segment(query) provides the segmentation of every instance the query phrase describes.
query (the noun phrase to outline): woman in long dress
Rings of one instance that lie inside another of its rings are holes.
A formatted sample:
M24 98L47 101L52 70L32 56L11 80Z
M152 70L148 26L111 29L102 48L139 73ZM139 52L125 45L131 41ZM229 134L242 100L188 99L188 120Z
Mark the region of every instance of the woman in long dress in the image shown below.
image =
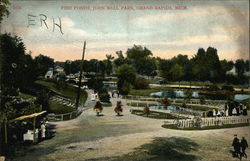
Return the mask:
M114 110L117 115L117 116L121 116L122 110L123 112L121 101L117 101L117 104Z
M101 113L103 109L102 104L101 105L100 101L97 101L95 106L94 107L95 112L96 111L98 117L100 112Z

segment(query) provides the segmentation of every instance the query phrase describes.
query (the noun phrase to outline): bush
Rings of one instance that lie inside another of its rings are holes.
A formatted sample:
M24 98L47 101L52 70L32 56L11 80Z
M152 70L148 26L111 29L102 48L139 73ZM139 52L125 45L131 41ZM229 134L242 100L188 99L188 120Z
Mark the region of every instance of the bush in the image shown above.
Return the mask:
M108 102L109 104L110 100L110 95L108 93L107 89L103 88L99 90L98 93L99 98L101 102Z
M216 85L211 85L207 88L209 89L207 90L216 91L221 89Z
M129 82L125 81L125 82L122 87L123 88L119 91L120 93L120 94L124 95L128 95L128 94L132 88L132 86Z
M137 89L145 89L149 88L149 81L144 78L138 77L140 78L137 78L134 84L134 88Z
M206 103L205 98L203 95L201 98L200 96L200 104L202 104L202 105Z
M233 86L225 85L223 87L222 85L222 90L230 91L234 91L234 90Z

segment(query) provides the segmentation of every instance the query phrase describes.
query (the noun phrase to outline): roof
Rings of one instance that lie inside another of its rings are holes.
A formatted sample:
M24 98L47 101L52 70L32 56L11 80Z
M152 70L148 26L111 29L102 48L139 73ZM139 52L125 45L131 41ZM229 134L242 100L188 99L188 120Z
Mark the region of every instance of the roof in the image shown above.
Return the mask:
M47 112L45 111L43 111L39 113L35 113L28 115L21 116L12 120L9 121L9 123L20 120L28 119L29 118L33 118L43 114Z

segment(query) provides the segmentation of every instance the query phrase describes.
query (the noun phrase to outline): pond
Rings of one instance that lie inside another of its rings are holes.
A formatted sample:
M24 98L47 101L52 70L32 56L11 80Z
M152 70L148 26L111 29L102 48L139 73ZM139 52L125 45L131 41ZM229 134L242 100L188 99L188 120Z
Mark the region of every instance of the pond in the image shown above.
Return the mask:
M184 91L179 90L175 90L173 91L163 91L151 93L150 96L165 97L171 97L173 98L178 97L176 98L181 98L185 97ZM199 93L194 91L193 93L192 91L192 97L195 98L199 98Z
M200 111L189 109L184 108L175 106L168 106L157 105L153 106L149 106L150 109L154 109L165 110L169 110L169 111L182 113L189 114L200 114L198 115L202 114L202 111Z
M177 98L181 98L185 97L184 91L179 90L176 90L172 91L163 91L151 93L150 96L164 97ZM192 98L198 98L202 95L206 96L208 99L212 99L225 100L227 99L227 95L220 95L222 97L218 97L219 95L219 94L217 95L211 95L203 93L204 94L200 93L200 96L199 93L200 92L193 91L192 94ZM248 99L250 99L250 95L242 94L236 94L234 97L234 98L236 101L240 101Z
M238 94L237 93L234 97L234 98L236 101L240 101L248 99L250 99L250 95Z

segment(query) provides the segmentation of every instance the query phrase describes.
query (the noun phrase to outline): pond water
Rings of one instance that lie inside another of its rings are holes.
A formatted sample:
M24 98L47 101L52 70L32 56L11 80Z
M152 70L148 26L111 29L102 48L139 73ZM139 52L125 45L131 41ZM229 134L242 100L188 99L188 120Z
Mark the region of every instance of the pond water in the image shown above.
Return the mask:
M183 113L196 114L200 114L203 112L190 109L186 109L181 107L171 106L167 106L157 105L155 106L149 106L150 109L153 109L166 110L177 112Z
M178 98L185 97L185 95L183 91L179 90L174 90L176 91L163 91L152 93L149 95L151 96L166 97L164 96L169 97L174 97L172 98L176 97ZM199 93L194 91L193 93L192 91L192 96L193 98L197 98L199 97Z
M151 93L150 96L165 97L176 98L174 97L178 98L182 98L185 97L184 91L178 90L174 90L176 91L163 91ZM235 100L237 101L241 101L246 99L250 99L250 95L242 94L236 94L234 97ZM192 91L192 97L195 98L199 98L199 93L194 91L193 93ZM226 100L226 96L225 98L222 98L222 100Z
M238 94L237 93L234 97L235 100L237 101L241 101L246 99L250 99L250 95Z

